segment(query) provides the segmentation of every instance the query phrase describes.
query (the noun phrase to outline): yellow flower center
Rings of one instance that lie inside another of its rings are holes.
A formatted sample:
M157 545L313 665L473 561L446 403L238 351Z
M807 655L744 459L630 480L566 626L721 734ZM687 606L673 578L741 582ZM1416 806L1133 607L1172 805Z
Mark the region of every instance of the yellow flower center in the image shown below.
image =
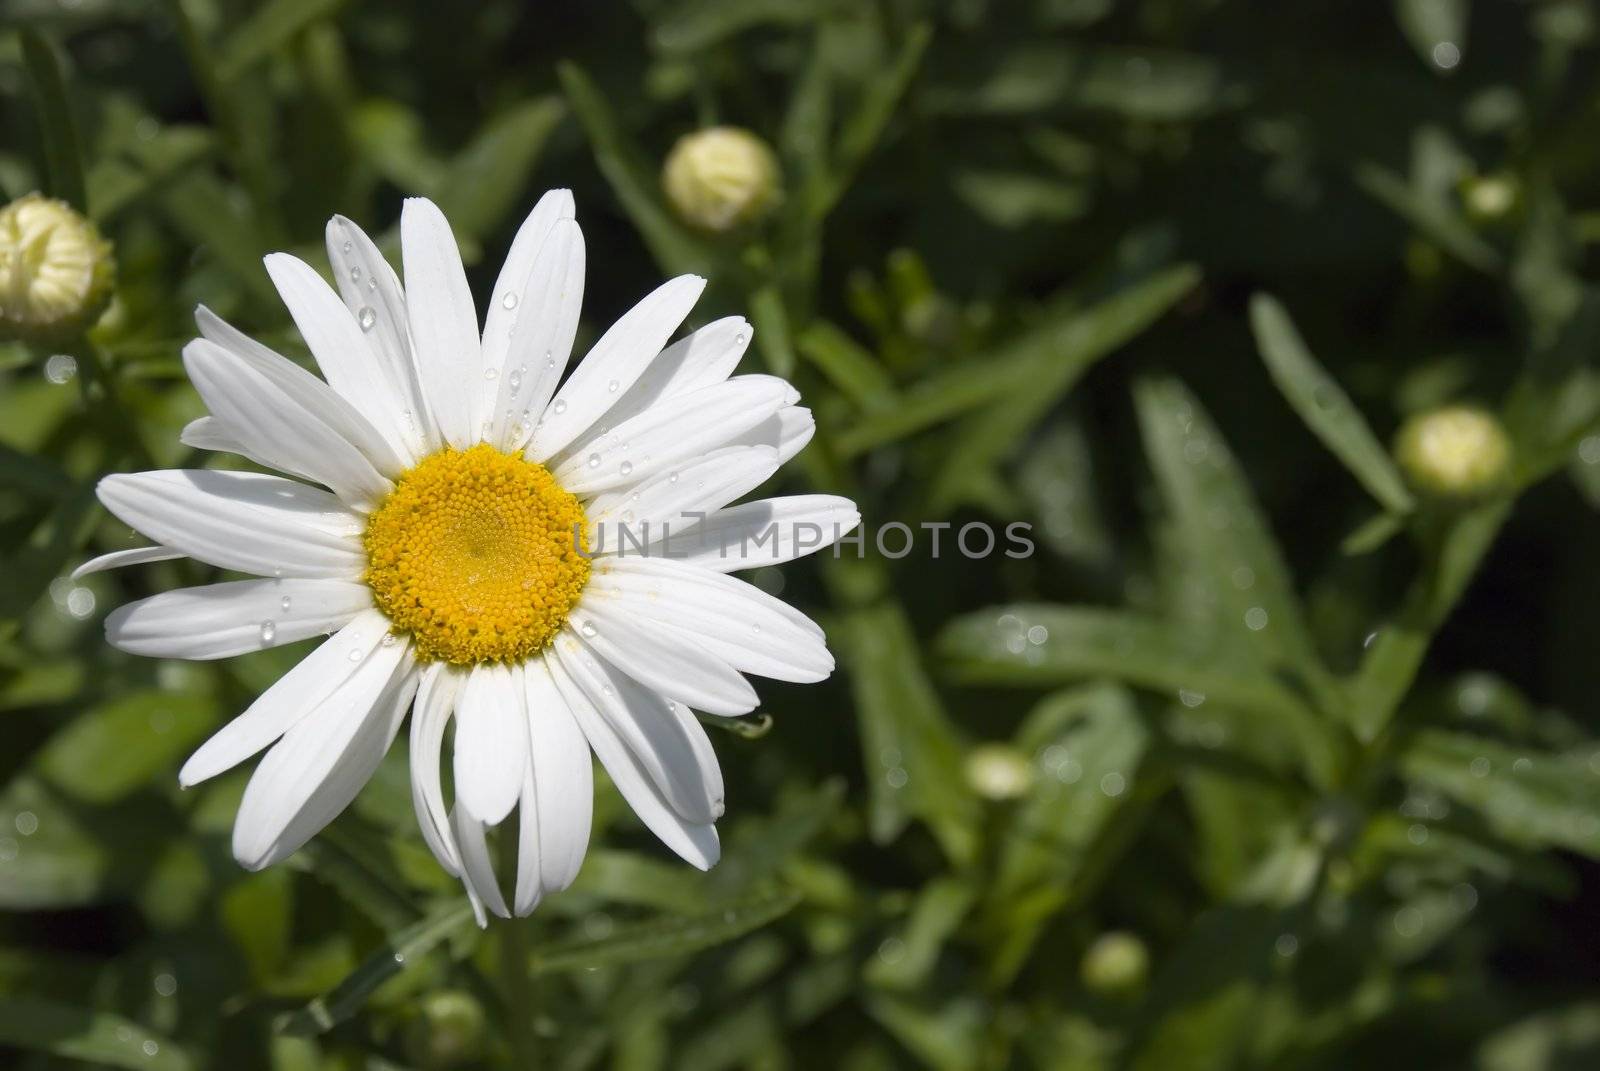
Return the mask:
M465 451L445 450L425 459L398 479L395 488L370 516L363 539L368 559L366 579L377 605L398 632L410 634L419 658L462 665L484 662L516 662L530 657L551 642L580 596L590 574L582 505L540 465L480 444Z

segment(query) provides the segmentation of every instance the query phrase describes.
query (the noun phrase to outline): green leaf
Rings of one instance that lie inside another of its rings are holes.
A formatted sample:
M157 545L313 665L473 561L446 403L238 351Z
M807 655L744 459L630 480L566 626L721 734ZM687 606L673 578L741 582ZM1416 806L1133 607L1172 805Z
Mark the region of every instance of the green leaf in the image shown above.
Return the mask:
M993 52L979 61L963 50L961 69L928 93L928 104L933 110L958 115L995 116L1035 115L1048 110L1106 111L1136 119L1170 121L1201 115L1225 103L1220 69L1210 57L1163 50L1081 46L1057 41L1037 40Z
M37 30L25 25L19 33L24 61L37 111L37 126L42 140L45 159L42 170L48 176L47 189L50 194L67 202L82 212L88 212L82 151L75 117L69 100L64 62L56 45Z
M839 653L847 669L858 715L870 798L869 822L873 840L885 844L898 836L909 814L926 821L953 860L968 861L976 850L977 805L963 774L961 742L922 666L917 642L903 609L896 602L886 601L847 613L836 627Z
M892 381L875 356L857 343L836 326L824 320L813 320L796 340L800 353L820 370L838 390L851 400L864 413L880 413L892 409L896 404L896 395Z
M1431 69L1438 69L1434 51L1437 46L1447 43L1456 46L1458 59L1465 50L1468 9L1468 0L1396 0L1396 17L1404 34L1417 53Z
M479 240L486 239L517 208L547 141L566 114L565 102L554 96L545 96L521 103L487 121L466 147L443 169L436 197L455 230Z
M974 358L977 366L1005 376L1006 394L963 424L951 441L932 490L933 509L940 513L954 506L972 484L1009 455L1096 361L1120 348L1150 326L1197 285L1201 274L1193 265L1180 265L1155 273L1086 308L1062 301L1039 323L995 353Z
M567 98L586 133L600 170L662 268L673 275L691 272L706 273L716 258L710 246L673 217L661 196L657 168L629 138L603 94L585 72L575 64L565 62L557 68Z
M989 168L969 167L955 171L950 179L956 193L971 210L995 226L1010 230L1061 223L1079 218L1089 211L1092 201L1089 188L1081 182L1022 170L998 170Z
M964 1071L982 1064L979 1056L988 1013L975 997L959 998L937 1006L880 992L869 995L865 1002L868 1011L882 1026L916 1056L923 1066L940 1071Z
M1283 306L1270 296L1259 292L1251 298L1250 318L1259 351L1276 385L1317 438L1335 454L1383 507L1391 513L1404 514L1414 508L1414 500L1388 453L1335 379L1312 357Z
M1042 434L1021 465L1016 477L1017 491L1032 509L1035 522L1032 533L1055 553L1084 568L1104 575L1110 568L1115 553L1112 532L1099 501L1088 437L1080 421L1070 416L1055 423Z
M1150 379L1136 385L1135 397L1145 448L1178 535L1213 577L1213 586L1223 600L1220 642L1259 652L1267 662L1297 672L1322 705L1334 708L1339 700L1332 681L1315 648L1280 549L1230 449L1197 400L1175 379Z
M764 926L790 912L800 900L798 893L787 890L727 904L699 915L677 915L617 926L607 937L549 942L533 951L532 968L536 973L552 973L600 966L632 964L656 958L685 955L728 942Z
M0 839L0 907L15 910L71 907L97 902L131 866L146 864L150 846L137 828L110 812L76 809L41 782L26 774L16 777L0 796L0 830L7 831Z
M343 4L343 0L269 0L253 10L250 16L234 28L219 48L216 63L216 76L223 82L234 81L315 22L331 18Z
M214 175L193 171L167 187L161 203L168 220L190 242L209 251L243 289L268 308L279 308L280 300L262 264L262 257L272 249L271 244L258 228L257 221L241 201Z
M1482 1043L1471 1066L1472 1071L1572 1071L1600 1065L1600 1003L1587 1002L1538 1012L1493 1033Z
M1514 747L1490 739L1438 730L1425 730L1408 741L1398 759L1401 774L1481 813L1493 830L1512 843L1527 846L1564 848L1600 858L1600 743L1578 753L1552 755Z
M955 878L946 878L927 884L917 895L910 917L899 934L891 939L899 942L899 954L892 958L879 957L870 962L865 972L866 979L875 986L906 990L921 987L935 966L940 950L953 934L976 900L976 892L968 881Z
M54 785L78 799L99 804L116 801L159 778L175 779L178 762L215 725L220 708L212 697L161 691L134 691L84 712L51 737L35 759L39 772Z
M304 1007L284 1017L276 1026L279 1033L298 1036L311 1036L325 1033L357 1012L378 987L474 921L471 906L466 900L455 900L439 908L413 924L391 935L385 945L370 956L330 992L313 1000Z
M742 0L738 3L728 3L723 0L681 0L664 8L653 21L653 41L662 51L672 53L697 53L749 28L764 25L802 25L816 18L820 5L812 0Z
M1355 181L1372 197L1406 220L1420 233L1470 267L1489 274L1498 274L1502 263L1500 254L1473 230L1462 216L1448 205L1422 196L1403 179L1386 168L1369 162L1356 165Z
M748 309L754 333L754 338L769 372L780 377L792 376L795 359L788 315L781 292L776 285L769 283L756 288L749 296Z
M113 1014L70 1005L18 997L0 996L0 1044L98 1065L144 1071L188 1071L195 1066L177 1045L162 1035L152 1033L136 1023Z

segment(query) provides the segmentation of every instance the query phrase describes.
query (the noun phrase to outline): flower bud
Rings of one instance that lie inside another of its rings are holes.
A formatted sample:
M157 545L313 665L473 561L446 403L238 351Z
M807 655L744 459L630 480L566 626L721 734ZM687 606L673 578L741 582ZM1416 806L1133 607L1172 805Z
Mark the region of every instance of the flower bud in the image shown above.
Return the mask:
M1467 213L1473 220L1484 223L1491 223L1505 218L1518 207L1521 199L1519 184L1514 176L1499 174L1484 176L1472 176L1461 184L1461 198Z
M1033 782L1034 776L1033 768L1026 755L1008 744L985 744L977 747L968 754L965 765L965 772L968 783L979 796L991 800L1000 801L1014 799L1026 794Z
M1090 992L1100 996L1123 997L1131 995L1142 989L1148 977L1149 963L1148 951L1143 941L1134 934L1121 931L1112 931L1103 934L1096 939L1085 953L1080 969L1083 983Z
M780 198L780 179L776 158L766 143L745 129L730 127L716 127L697 131L680 138L667 157L661 179L668 201L683 220L698 228L722 233L761 219Z
M1510 472L1511 446L1503 427L1491 413L1469 406L1450 406L1414 415L1403 424L1396 438L1395 454L1408 479L1422 492L1445 498L1474 498L1500 489Z
M483 1052L486 1024L485 1012L478 1000L467 992L448 990L430 994L421 1001L417 1016L409 1024L406 1033L406 1048L411 1061L424 1068L451 1068L476 1061Z
M64 203L32 192L0 209L0 339L47 341L69 336L90 326L101 315L111 295L115 267L111 248L92 223Z

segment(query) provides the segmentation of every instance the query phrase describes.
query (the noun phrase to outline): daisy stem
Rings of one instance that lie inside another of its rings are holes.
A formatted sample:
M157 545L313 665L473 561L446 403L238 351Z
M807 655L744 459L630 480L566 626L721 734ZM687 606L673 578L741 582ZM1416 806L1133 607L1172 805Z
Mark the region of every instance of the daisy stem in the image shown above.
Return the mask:
M514 1067L531 1070L540 1067L534 1021L537 1014L534 991L530 974L530 949L527 937L528 918L512 918L503 921L498 928L500 940L499 954L505 1005L507 1009L507 1033L514 1057ZM515 873L517 841L513 838L504 838L502 855L511 872Z

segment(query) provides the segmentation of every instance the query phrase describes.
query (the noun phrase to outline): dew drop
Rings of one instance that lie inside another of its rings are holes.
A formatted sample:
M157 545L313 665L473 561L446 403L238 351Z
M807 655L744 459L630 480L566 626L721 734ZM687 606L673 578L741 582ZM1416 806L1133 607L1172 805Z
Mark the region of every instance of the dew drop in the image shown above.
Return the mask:
M613 379L608 382L608 392L615 393L619 390L620 384L618 380Z
M736 346L744 346L747 341L747 335L741 331L740 333L736 334L734 341Z
M591 453L587 459L587 465L591 468L597 468L600 464L601 459L599 453Z
M267 620L260 623L259 630L260 639L263 644L270 644L274 641L276 634L276 625L272 620Z
M499 369L492 367L485 369L483 374L485 380L493 381L499 377Z
M553 412L558 415L565 413L568 407L567 402L563 399L557 399L554 403L553 408Z
M675 471L668 474L668 483L676 483L679 479L679 473Z
M348 660L351 662L360 662L364 653L358 648L351 650L348 654Z
M292 600L290 596L283 596L280 600L280 606L282 611L286 613L290 610Z
M359 283L362 277L362 272L360 266L352 266L349 272L349 276L352 282Z
M375 326L376 318L375 310L369 306L364 306L359 310L358 317L358 321L360 326L363 331L370 331Z
M518 296L513 292L507 292L502 299L502 305L506 310L514 309L518 302Z
M630 475L634 467L631 462L624 460L619 466L619 472L624 476Z
M594 637L598 631L592 623L588 622L584 622L581 626L580 630L585 637Z
M353 250L353 242L346 240L342 246L342 251L346 254L350 254Z

